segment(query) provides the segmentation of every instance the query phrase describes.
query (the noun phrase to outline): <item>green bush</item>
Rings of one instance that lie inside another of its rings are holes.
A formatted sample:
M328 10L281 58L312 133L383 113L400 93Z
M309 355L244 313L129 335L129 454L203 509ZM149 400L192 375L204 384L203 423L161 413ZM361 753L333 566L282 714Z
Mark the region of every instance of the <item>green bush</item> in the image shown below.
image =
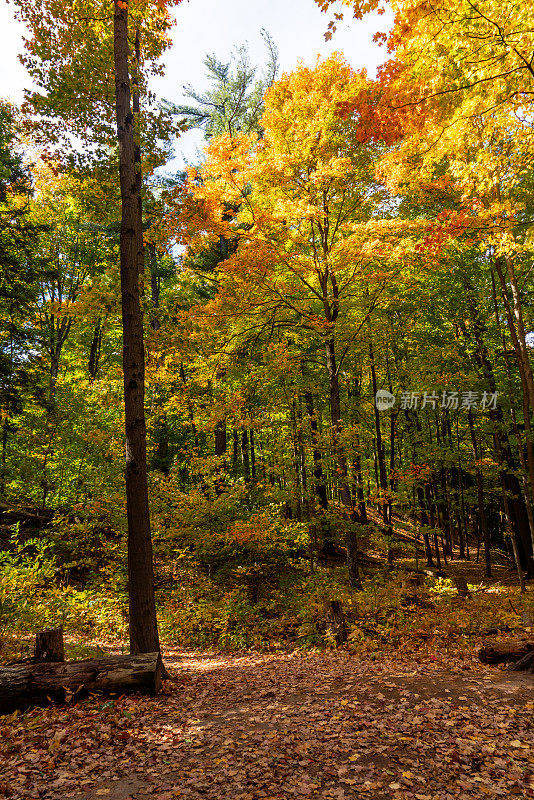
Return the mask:
M119 595L108 596L96 591L80 591L57 582L57 564L55 556L51 554L52 545L37 537L21 541L18 526L14 526L8 549L0 551L0 624L3 632L32 633L40 629L62 624L67 633L90 633L96 636L112 634L113 638L122 637L126 631L123 610L124 605Z

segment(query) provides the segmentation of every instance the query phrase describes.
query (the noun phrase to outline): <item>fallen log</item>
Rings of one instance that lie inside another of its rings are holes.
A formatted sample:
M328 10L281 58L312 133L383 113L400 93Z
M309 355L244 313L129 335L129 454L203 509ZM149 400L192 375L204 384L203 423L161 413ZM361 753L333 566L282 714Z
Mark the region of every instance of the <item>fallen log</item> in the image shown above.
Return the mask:
M534 640L521 639L515 640L487 642L479 651L478 655L480 662L487 664L495 664L511 662L518 662L530 654L534 652Z
M37 527L47 525L50 523L53 516L52 512L48 513L44 512L41 514L22 508L13 507L0 502L0 511L3 519L9 519L17 521L31 523Z
M12 666L0 668L0 714L7 713L16 709L41 704L48 699L62 700L69 699L79 693L92 691L115 692L136 691L154 694L160 690L162 677L162 661L159 653L155 652L147 654L111 656L83 661L56 663L43 663Z

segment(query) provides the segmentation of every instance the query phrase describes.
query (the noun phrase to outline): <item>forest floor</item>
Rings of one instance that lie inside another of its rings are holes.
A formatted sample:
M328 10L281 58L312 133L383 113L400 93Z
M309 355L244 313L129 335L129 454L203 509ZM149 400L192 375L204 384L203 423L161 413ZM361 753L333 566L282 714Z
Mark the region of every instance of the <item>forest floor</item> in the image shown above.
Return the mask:
M43 708L0 718L0 797L41 799L108 800L281 800L285 798L357 798L364 800L468 800L483 798L534 798L534 676L481 666L473 653L391 653L375 660L342 651L228 655L171 651L164 655L171 677L158 697L126 696L114 699L92 696L71 706Z

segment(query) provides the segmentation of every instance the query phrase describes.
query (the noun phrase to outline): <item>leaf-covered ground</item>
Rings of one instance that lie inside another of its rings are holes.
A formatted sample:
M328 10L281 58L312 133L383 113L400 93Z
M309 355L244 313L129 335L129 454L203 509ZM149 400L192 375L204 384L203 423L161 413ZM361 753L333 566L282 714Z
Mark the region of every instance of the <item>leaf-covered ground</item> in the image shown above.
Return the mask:
M40 709L0 718L0 732L3 753L0 765L0 795L12 798L140 799L269 800L288 798L360 798L367 800L462 800L499 797L534 798L534 678L478 665L471 657L449 663L445 656L391 657L378 662L340 653L229 656L176 653L167 655L167 665L173 677L159 697L126 696L114 699L93 697L70 707Z

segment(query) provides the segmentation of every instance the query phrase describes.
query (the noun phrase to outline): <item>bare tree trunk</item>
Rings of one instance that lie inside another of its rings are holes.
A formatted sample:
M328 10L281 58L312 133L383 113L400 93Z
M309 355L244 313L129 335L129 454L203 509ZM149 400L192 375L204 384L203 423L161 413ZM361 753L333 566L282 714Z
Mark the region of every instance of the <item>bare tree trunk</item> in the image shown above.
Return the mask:
M513 531L509 500L507 495L507 491L504 477L501 473L501 483L504 508L508 531L512 545L514 558L520 586L521 593L526 592L526 587L516 537Z
M154 331L158 331L160 328L159 310L160 306L160 300L161 280L157 272L157 254L155 245L152 242L147 248L149 253L150 273L151 297L151 310L150 325Z
M424 544L427 563L427 567L433 567L434 563L432 553L429 534L428 532L429 522L425 499L424 490L422 486L417 486L417 495L420 512L420 521Z
M232 468L234 477L237 477L238 469L238 454L239 444L238 433L235 427L232 432Z
M528 395L525 390L525 379L523 367L519 364L522 387L522 406L525 431L525 439L527 454L527 461L525 461L522 438L519 428L514 404L512 402L510 409L513 427L517 443L518 454L522 472L522 480L524 491L524 498L529 524L532 547L532 557L534 561L534 514L532 504L534 496L534 452ZM507 352L505 334L501 331L504 359L510 390L512 386L512 377L510 360ZM492 284L495 315L498 328L501 329L495 282L492 274ZM531 562L529 573L533 571Z
M130 648L132 654L159 651L159 639L155 605L152 546L149 512L146 455L146 426L144 404L144 384L145 370L142 311L140 302L139 275L143 269L142 227L140 181L136 171L135 121L131 105L130 81L128 59L128 12L124 4L115 0L114 21L114 56L117 130L119 149L119 163L121 202L120 261L123 338L123 357L126 451L126 468L125 472L128 527L128 557Z
M339 476L339 483L341 499L351 518L353 517L352 499L349 485L346 455L340 440L341 430L341 406L338 373L336 362L334 341L328 340L326 344L326 360L329 379L332 441L332 449ZM357 553L357 536L351 525L347 519L345 538L347 553L347 563L350 586L358 589L361 585Z
M507 268L507 276L510 283L512 298L512 306L509 301L506 280L502 267L502 262L500 258L495 258L495 264L501 287L501 293L506 314L507 322L512 342L520 368L521 380L532 410L534 412L534 381L530 361L529 350L526 340L526 335L520 294L515 273L514 263L512 257L506 256L504 260Z
M491 579L491 557L489 532L486 519L485 510L485 504L482 475L479 464L479 456L477 442L471 409L468 409L468 422L471 438L475 462L479 519L483 537L485 561L485 576Z
M227 446L227 437L226 420L217 422L215 429L215 456L223 456L226 454Z
M7 476L7 470L6 466L7 456L7 447L9 431L9 417L5 415L2 425L1 463L0 474L0 496L4 497L6 488Z
M241 452L243 465L244 475L245 484L250 484L251 478L250 465L249 446L248 431L244 427L241 436Z
M102 339L102 331L101 318L99 317L95 325L92 338L88 363L88 372L92 382L95 380L98 374L99 368Z
M256 468L256 458L255 447L254 434L253 429L249 429L250 452L251 470L251 477L252 483L256 482L257 475Z
M385 450L381 429L380 416L378 409L374 403L374 416L378 470L380 501L380 512L382 516L387 545L387 555L389 567L393 566L394 560L392 546L393 531L391 521L391 502L388 496L388 487L386 463ZM373 397L376 396L378 387L377 383L374 354L371 339L369 341L369 351L373 393Z
M525 493L521 492L518 478L512 472L513 465L511 447L504 428L502 409L498 406L489 412L490 418L494 424L494 440L499 461L507 466L504 472L505 487L510 494L508 503L513 527L516 537L516 545L521 563L526 569L529 576L534 575L534 522L530 500L528 489L525 485ZM529 412L529 394L518 341L506 289L506 284L502 270L497 259L496 264L501 286L501 295L505 309L508 326L518 364L523 394L523 408L526 412L527 443L530 423ZM493 393L497 388L485 346L481 341L479 347L480 357L489 380L490 389ZM497 324L500 329L500 322L495 280L492 272L492 285L494 305ZM534 472L529 470L531 492L534 492ZM475 327L475 334L480 337L479 331L484 326L480 320ZM529 465L534 471L534 454L529 455ZM518 452L522 446L518 441ZM524 456L520 452L520 461Z
M317 418L315 414L312 392L306 391L305 398L306 408L309 420L312 444L313 466L313 477L314 475L313 488L317 505L321 511L328 509L328 503L326 487L324 480L322 451L319 448L318 427Z

